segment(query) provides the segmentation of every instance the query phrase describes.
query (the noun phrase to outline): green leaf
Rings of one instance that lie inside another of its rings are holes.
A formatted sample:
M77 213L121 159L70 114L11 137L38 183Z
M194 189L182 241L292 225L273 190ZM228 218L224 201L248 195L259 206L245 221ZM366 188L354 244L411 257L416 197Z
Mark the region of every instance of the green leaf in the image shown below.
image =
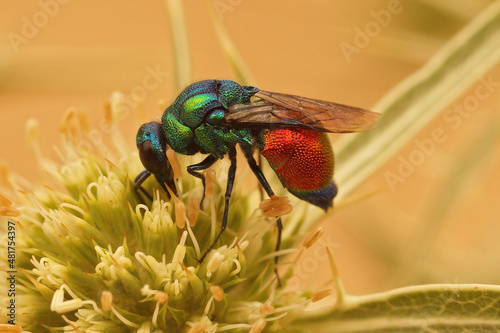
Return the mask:
M459 284L434 284L430 285L413 286L397 289L386 292L362 296L345 296L344 300L330 309L307 313L300 319L294 322L294 328L298 329L302 328L304 332L319 332L324 333L333 332L406 332L498 332L500 328L500 286L491 285Z

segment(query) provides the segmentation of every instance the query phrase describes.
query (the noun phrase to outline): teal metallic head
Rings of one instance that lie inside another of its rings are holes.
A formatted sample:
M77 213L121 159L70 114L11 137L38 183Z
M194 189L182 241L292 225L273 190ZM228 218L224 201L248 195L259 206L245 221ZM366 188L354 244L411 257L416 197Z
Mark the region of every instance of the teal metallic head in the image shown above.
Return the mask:
M161 123L157 122L151 122L142 125L139 129L136 138L136 144L139 151L140 160L147 171L155 176L158 181L163 187L168 186L175 192L175 185L171 166L166 156L166 150L167 148L165 136L163 132Z

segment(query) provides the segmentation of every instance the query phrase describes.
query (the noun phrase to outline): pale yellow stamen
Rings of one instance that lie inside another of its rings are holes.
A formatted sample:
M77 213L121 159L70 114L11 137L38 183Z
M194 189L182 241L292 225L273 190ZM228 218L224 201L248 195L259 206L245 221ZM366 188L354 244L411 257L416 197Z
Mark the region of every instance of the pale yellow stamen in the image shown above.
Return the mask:
M50 308L51 310L60 314L76 310L80 308L83 304L81 298L76 298L66 301L64 299L64 291L61 286L61 288L55 291L52 299Z
M344 304L345 300L348 296L343 285L342 279L340 277L335 263L333 257L333 255L329 247L326 247L326 249L334 282L336 288L337 300L337 304L338 306L342 306Z
M156 327L158 327L157 320L158 320L158 316L160 308L160 302L156 302L155 309L152 316L152 324Z
M211 307L214 303L214 297L212 297L214 296L210 297L205 306L204 313L204 315L207 315L210 310Z
M193 248L194 246L195 252L197 257L200 257L200 249L196 236L195 236L191 227L191 220L188 221L190 222L187 226L187 228L186 228L193 243Z
M140 325L130 321L117 311L114 306L111 306L111 309L115 316L126 325L135 328L139 328L140 326Z
M215 251L211 257L207 265L207 277L210 277L212 272L213 272L218 269L220 265L224 260L224 255L216 251Z
M152 290L148 284L145 284L141 289L141 294L145 296L148 296L154 294L153 290Z
M231 273L227 276L233 276L238 274L241 270L241 264L240 262L241 258L240 256L240 260L234 259L233 258L233 262L235 265L236 266L234 270L230 272Z
M187 231L184 231L174 253L172 260L172 265L173 263L174 270L181 268L180 264L184 259L186 253L186 249L185 244L187 237L188 234ZM175 280L174 285L178 282L176 281ZM176 290L176 293L178 293L178 290Z

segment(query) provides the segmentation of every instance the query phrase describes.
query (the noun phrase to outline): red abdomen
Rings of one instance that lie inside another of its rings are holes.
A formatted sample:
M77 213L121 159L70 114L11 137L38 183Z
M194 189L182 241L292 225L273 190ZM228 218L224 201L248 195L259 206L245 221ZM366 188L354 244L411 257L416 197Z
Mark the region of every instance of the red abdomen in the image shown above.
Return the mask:
M293 194L302 199L308 201L325 209L332 205L332 201L337 192L336 187L332 181L334 169L334 154L329 139L325 133L297 128L299 129L286 129L262 130L259 136L259 142L262 155L267 159L284 186Z

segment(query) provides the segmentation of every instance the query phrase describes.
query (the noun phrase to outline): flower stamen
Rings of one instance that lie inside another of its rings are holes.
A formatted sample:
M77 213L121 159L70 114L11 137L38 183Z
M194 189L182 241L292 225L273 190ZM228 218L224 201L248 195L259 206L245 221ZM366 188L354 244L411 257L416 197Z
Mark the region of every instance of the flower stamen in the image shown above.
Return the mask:
M198 219L199 209L199 199L198 199L194 197L190 197L188 204L188 221L190 226L193 227L196 225L197 217Z
M166 155L169 162L172 168L174 174L174 178L178 179L182 178L182 172L179 161L177 157L177 155L173 149L169 148L168 148L166 152Z
M311 300L312 302L316 302L322 299L331 295L332 294L332 290L328 288L329 289L322 290L315 293L311 296Z
M215 182L216 174L215 170L211 169L210 169L206 171L205 178L205 196L208 198L213 198L214 191L215 187Z
M106 290L101 293L101 305L103 310L106 311L110 310L113 300L113 294L109 291Z
M324 229L321 227L318 228L318 229L313 232L308 234L305 238L303 242L304 247L307 249L311 247L324 233Z
M263 200L258 207L262 210L265 217L277 217L288 214L293 210L293 206L289 204L291 203L287 196L281 197L274 195L269 199Z
M0 332L15 333L21 333L23 332L23 328L21 326L9 324L0 324Z
M141 325L132 322L126 318L121 314L117 311L113 305L111 305L111 309L112 311L118 319L126 325L135 328L139 328L140 326Z
M11 207L12 205L12 201L1 193L0 194L0 206L7 207Z
M9 207L1 206L0 209L0 216L11 217L16 217L21 215L21 212L17 209L13 207Z
M213 297L216 301L222 301L224 293L222 287L215 285L211 285L210 287L210 291Z
M175 200L175 214L176 224L179 229L183 229L186 224L186 208L183 202L179 200Z
M249 329L249 333L261 333L267 324L265 319L261 318L260 318L255 322L253 323L250 330Z
M50 308L51 310L60 314L76 310L82 307L83 304L81 299L76 296L66 285L62 285L59 289L55 291L51 303ZM64 298L64 290L68 291L68 293L74 298L65 302Z

